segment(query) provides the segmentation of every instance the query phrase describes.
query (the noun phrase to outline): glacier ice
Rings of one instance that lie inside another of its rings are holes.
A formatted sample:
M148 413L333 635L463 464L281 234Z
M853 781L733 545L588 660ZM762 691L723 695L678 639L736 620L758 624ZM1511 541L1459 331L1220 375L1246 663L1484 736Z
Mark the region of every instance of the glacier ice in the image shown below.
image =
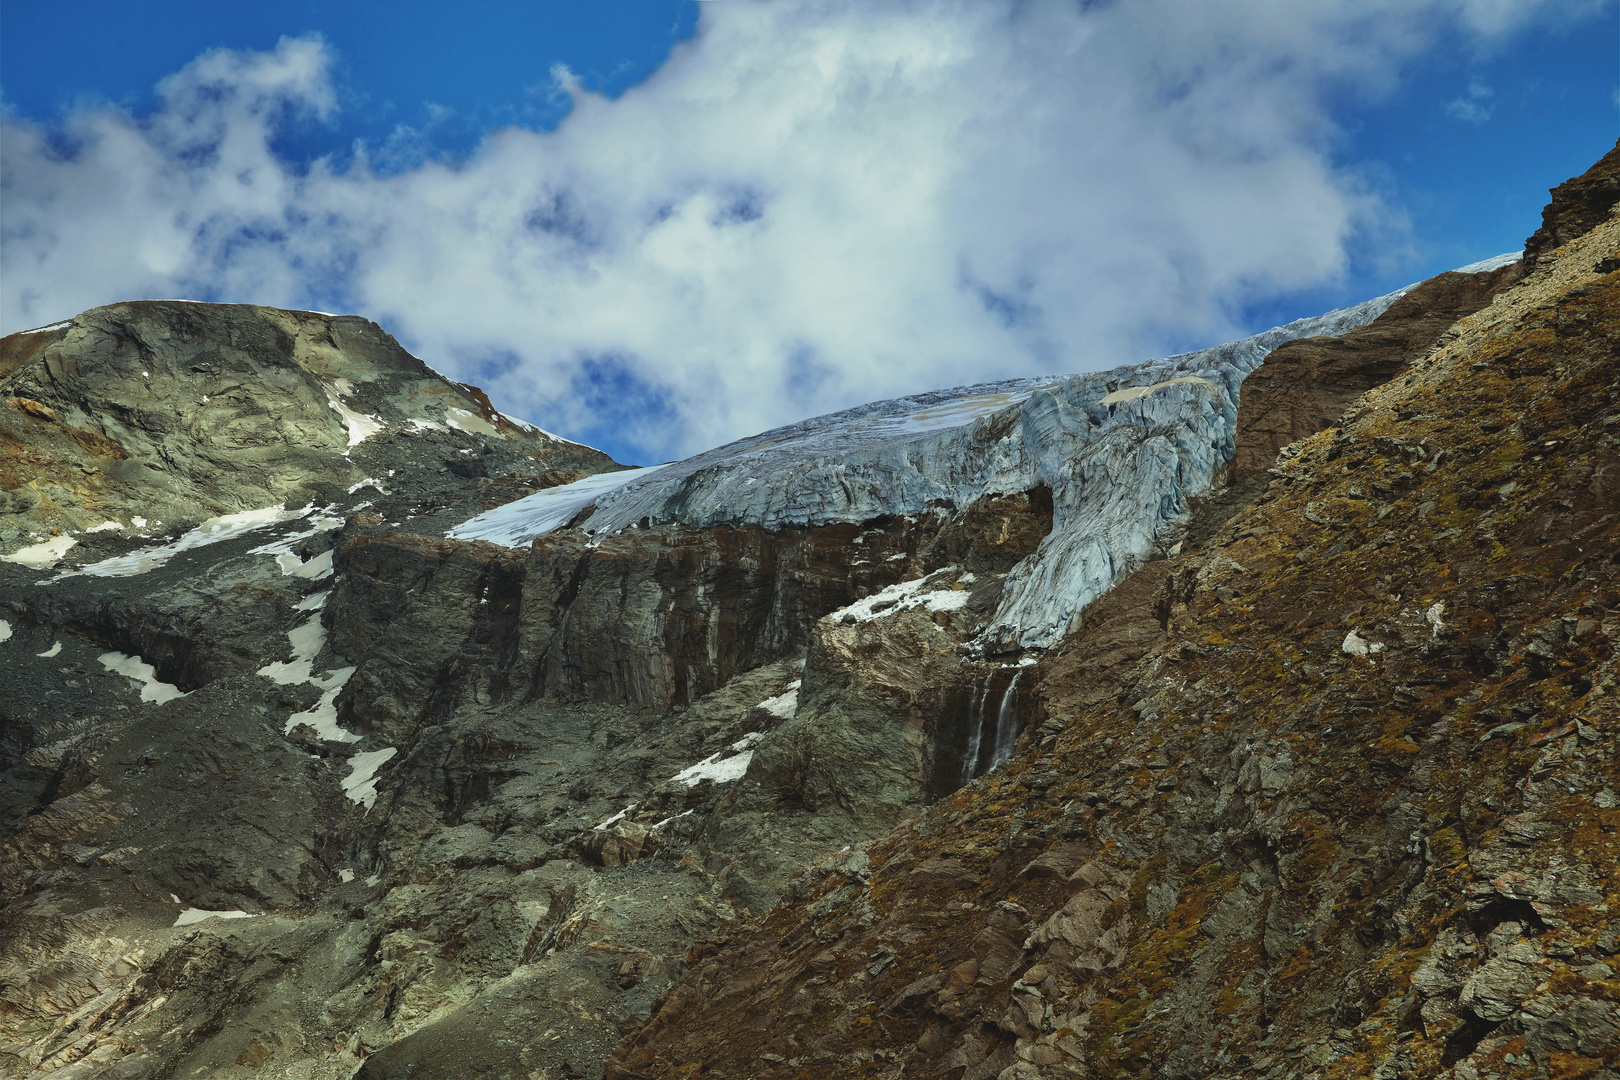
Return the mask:
M1015 566L982 643L992 651L1050 646L1072 629L1082 610L1151 554L1155 540L1186 518L1189 497L1205 494L1234 452L1239 385L1273 348L1296 338L1345 333L1374 320L1414 285L1380 297L1211 348L1088 374L1005 380L881 401L789 425L655 468L602 474L537 493L469 520L449 531L450 537L521 546L595 508L582 527L596 537L640 524L731 525L780 529L926 513L943 503L963 509L984 494L1022 492L1045 483L1054 495L1054 527L1035 552Z

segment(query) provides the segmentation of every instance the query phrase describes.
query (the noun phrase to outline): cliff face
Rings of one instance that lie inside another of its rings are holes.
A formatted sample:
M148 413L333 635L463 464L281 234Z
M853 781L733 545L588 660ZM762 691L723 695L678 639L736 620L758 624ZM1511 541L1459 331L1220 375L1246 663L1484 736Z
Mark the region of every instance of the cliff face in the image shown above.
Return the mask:
M1614 358L1620 355L1620 225L1611 220L1542 259L1526 280L1456 326L1439 349L1359 400L1337 425L1288 448L1268 489L1203 548L1149 566L1099 602L1061 655L1035 667L1044 723L1024 735L1017 759L873 843L820 861L806 898L693 948L690 971L612 1058L607 1076L1158 1077L1609 1076L1620 1056L1615 833L1619 824L1615 644L1620 635L1620 454Z
M600 454L504 419L475 389L444 381L364 320L227 305L118 304L0 344L8 407L0 417L0 1074L23 1076L556 1077L619 1076L1512 1075L1594 1076L1613 1055L1613 745L1615 447L1613 222L1536 263L1472 269L1223 347L1100 373L948 390L818 418L654 470L620 470Z

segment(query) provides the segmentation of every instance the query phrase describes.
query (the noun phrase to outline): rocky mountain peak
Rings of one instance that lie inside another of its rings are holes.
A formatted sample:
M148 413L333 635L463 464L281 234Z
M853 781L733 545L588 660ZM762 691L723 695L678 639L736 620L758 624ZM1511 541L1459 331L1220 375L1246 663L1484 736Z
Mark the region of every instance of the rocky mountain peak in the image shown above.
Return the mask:
M1025 1080L1053 1077L1603 1077L1617 1055L1615 643L1620 637L1617 356L1620 219L1609 216L1522 261L1504 257L1226 346L1101 372L938 391L816 418L655 469L636 470L503 417L476 389L442 379L365 320L233 305L120 303L0 343L0 894L0 1073L29 1077L855 1077ZM1558 188L1548 221L1575 222L1596 182Z

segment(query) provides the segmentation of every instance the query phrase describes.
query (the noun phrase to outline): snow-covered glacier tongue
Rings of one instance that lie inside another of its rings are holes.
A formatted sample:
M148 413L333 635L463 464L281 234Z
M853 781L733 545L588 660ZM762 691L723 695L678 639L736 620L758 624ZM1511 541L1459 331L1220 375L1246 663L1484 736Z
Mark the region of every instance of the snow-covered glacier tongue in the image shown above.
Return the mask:
M995 616L979 640L991 652L1050 646L1069 631L1084 608L1149 556L1157 539L1186 519L1189 498L1209 492L1220 469L1233 458L1239 386L1274 348L1295 338L1346 333L1375 319L1413 286L1362 303L1295 322L1228 344L1096 373L984 383L869 404L789 425L657 467L604 474L543 491L479 515L450 530L449 537L518 546L572 522L597 537L638 525L801 527L925 513L944 504L964 508L981 496L1050 487L1055 505L1052 532L1010 572Z

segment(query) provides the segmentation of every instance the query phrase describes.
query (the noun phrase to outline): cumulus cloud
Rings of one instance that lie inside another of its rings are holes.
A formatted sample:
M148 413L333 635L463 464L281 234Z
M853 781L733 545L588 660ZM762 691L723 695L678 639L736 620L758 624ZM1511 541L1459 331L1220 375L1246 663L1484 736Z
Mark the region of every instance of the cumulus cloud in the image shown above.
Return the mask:
M575 110L555 132L496 131L469 160L382 168L361 151L348 165L299 168L277 156L274 137L293 116L327 117L335 107L330 52L319 39L285 39L270 53L209 52L161 85L158 110L140 119L111 107L80 109L52 130L6 117L0 326L8 333L121 298L167 296L356 310L377 320L445 373L485 385L510 412L584 438L606 432L652 456L672 455L856 402L986 378L1095 369L1238 332L1233 313L1254 300L1330 281L1345 270L1347 244L1387 224L1388 211L1332 162L1328 94L1383 91L1443 31L1503 35L1555 0L1323 0L1305 6L1266 0L1057 3L1043 0L780 0L705 5L698 34L644 84L614 101L583 91L565 70L554 76Z

